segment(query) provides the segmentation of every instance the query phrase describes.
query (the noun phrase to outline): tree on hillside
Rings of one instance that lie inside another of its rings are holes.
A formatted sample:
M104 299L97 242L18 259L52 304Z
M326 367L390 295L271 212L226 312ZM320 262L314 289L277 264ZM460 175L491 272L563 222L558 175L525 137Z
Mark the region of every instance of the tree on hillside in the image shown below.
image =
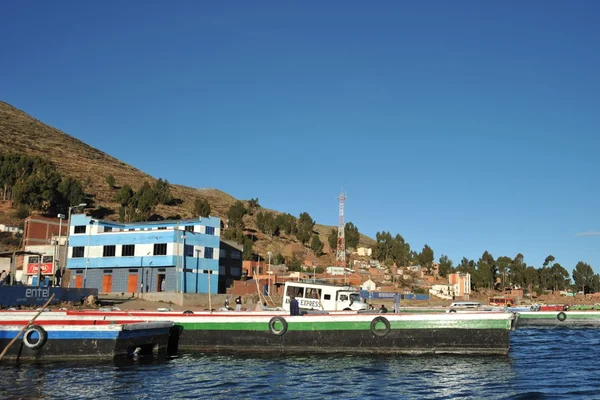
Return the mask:
M125 184L118 190L115 196L115 200L120 204L119 215L119 222L130 222L130 217L132 205L130 204L134 194L134 192L130 185Z
M285 259L283 255L280 253L276 253L278 254L275 254L272 260L273 265L280 265L285 263Z
M236 242L239 244L243 244L246 237L244 234L244 231L240 228L229 228L223 231L223 238L226 240L231 240Z
M396 234L391 243L391 258L397 266L410 266L412 259L410 246L404 239L400 234Z
M554 263L555 259L555 257L551 255L550 255L546 257L544 263L543 262L543 267L547 267L551 268L553 263Z
M227 213L228 223L228 228L239 228L244 229L244 225L243 218L245 214L246 216L247 211L242 202L238 200L230 207Z
M551 272L550 268L544 267L541 268L537 270L538 274L538 284L541 290L546 290L551 288L550 280L551 282Z
M154 196L157 202L158 203L166 205L172 205L174 201L173 197L170 191L170 185L168 180L159 179L152 185L152 191L154 192Z
M118 190L115 196L115 201L116 201L122 206L127 206L133 196L134 192L130 185L126 184L125 184Z
M344 232L345 238L345 247L348 249L357 248L360 238L360 234L358 229L351 221L345 224Z
M296 237L301 243L305 244L309 241L312 236L315 223L307 212L302 212L299 217L297 227Z
M474 261L475 260L470 260L465 257L463 257L460 262L456 269L458 273L468 273L472 275L474 275L476 270L476 265Z
M586 288L589 288L591 286L594 273L592 267L588 264L584 262L579 261L573 271L572 276L576 286L581 289L586 294Z
M116 181L113 175L109 175L105 178L107 185L108 183L109 188L111 188L111 189L115 187Z
M253 249L253 241L251 238L245 237L243 243L243 260L253 260L254 256Z
M328 239L328 243L331 249L332 249L332 253L335 253L335 249L337 249L338 230L334 228L335 229L331 229L327 239Z
M496 261L498 271L501 281L502 288L506 287L510 282L510 268L514 261L513 259L507 256L500 256Z
M496 268L494 264L495 262L493 256L486 250L478 261L476 270L473 276L473 280L475 287L480 288L493 288L496 280Z
M590 286L590 292L595 293L600 292L600 277L598 274L594 274L594 275L592 278L592 282Z
M382 232L376 232L376 242L375 247L373 250L373 257L380 262L384 262L389 259L393 258L392 250L393 244L393 240L390 232Z
M552 288L553 292L557 290L564 290L569 287L571 281L570 276L567 270L558 263L554 263L550 269L550 281Z
M277 221L275 217L272 213L268 212L258 212L256 215L256 220L258 229L262 232L269 235L271 239L274 235L278 235L279 231L279 227L277 225Z
M447 256L443 254L442 254L439 259L439 274L441 277L445 277L452 273L453 267L453 261Z
M434 253L432 249L426 243L419 255L419 262L421 267L426 269L427 270L427 274L431 274L430 273L434 259Z
M193 210L193 215L196 217L209 217L211 212L211 208L208 202L208 201L205 200L201 198L197 197L194 201Z
M129 202L129 218L131 222L136 222L147 221L149 217L153 214L156 206L158 205L159 201L156 195L156 191L152 188L148 182L144 182L137 192L135 192Z
M55 169L53 164L37 158L26 164L27 168L25 171L15 171L15 174L21 178L14 180L14 184L12 187L12 194L14 202L19 205L26 205L32 208L43 211L55 211L61 199L57 188L61 181L61 177Z
M255 211L261 207L259 203L259 199L257 198L251 198L248 202L248 213L249 215L253 215Z
M292 215L288 213L284 214L279 214L276 218L275 223L279 231L283 232L287 235L295 235L297 231L297 222L296 218Z
M63 177L58 185L57 189L59 194L60 202L59 206L58 204L55 210L62 212L67 213L69 206L74 205L81 204L85 199L85 193L81 183L77 180L73 178L69 177Z
M321 241L318 234L313 234L311 244L311 248L315 254L315 255L320 256L324 247L324 245Z
M297 256L294 252L290 258L286 260L286 266L289 272L290 271L301 271L301 262L299 258Z
M529 293L533 292L533 288L538 286L539 284L539 276L538 272L534 267L530 266L529 266L525 269L524 278L524 287L527 287Z
M508 273L509 279L509 283L513 286L525 287L525 275L527 266L524 261L524 257L520 252L515 257L510 264Z

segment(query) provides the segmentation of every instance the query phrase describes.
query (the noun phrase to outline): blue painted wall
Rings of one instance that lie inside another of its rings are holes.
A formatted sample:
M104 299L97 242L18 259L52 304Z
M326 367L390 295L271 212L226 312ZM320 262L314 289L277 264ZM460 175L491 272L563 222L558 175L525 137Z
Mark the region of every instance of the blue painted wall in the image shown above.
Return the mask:
M85 275L85 286L102 290L103 275L107 275L107 269L112 271L112 292L127 292L127 278L134 268L139 275L138 286L144 281L150 281L148 288L151 293L157 291L157 275L166 274L166 291L176 291L190 293L208 293L209 277L207 271L211 271L210 278L210 293L218 294L220 235L185 231L185 227L210 227L217 231L220 227L220 219L215 217L178 221L165 221L134 223L116 223L111 221L95 220L83 214L74 214L71 219L70 229L68 269L72 270L71 285L74 286L75 276L81 274ZM152 255L154 244L168 244L172 254ZM117 245L116 257L103 257L101 251L102 246ZM120 245L136 245L136 256L122 256ZM71 257L73 247L82 247L86 248L84 257ZM195 250L190 245L205 252L207 248L212 248L213 255L210 259L201 253L199 259ZM182 250L178 255L175 249L177 243L188 246L190 253L184 255ZM74 234L73 230L74 226L86 226L86 233ZM101 231L106 227L114 228L112 232L92 232L90 225L94 226ZM89 245L92 249L89 258L86 251ZM129 229L145 229L136 231L129 231ZM181 264L177 270L178 259ZM141 256L140 252L149 254ZM158 272L159 268L166 271ZM164 227L167 230L157 230Z

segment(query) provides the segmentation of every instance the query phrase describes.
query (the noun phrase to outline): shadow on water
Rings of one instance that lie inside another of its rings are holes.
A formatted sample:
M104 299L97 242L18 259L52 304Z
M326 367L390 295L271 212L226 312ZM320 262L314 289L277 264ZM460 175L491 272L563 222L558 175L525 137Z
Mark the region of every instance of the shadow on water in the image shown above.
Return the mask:
M162 361L151 358L121 359L106 363L88 362L68 363L0 364L0 398L89 399L101 398L122 399L189 398L234 399L311 399L315 398L374 399L390 398L427 399L512 399L600 398L600 379L592 369L600 355L600 337L595 330L516 330L511 339L510 356L471 356L431 355L411 356L301 355L211 354L186 352Z

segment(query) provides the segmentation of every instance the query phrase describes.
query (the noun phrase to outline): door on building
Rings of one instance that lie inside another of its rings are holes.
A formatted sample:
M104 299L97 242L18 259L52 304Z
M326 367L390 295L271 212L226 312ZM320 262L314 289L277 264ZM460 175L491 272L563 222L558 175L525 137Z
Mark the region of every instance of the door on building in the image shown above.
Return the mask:
M165 291L165 281L164 283L166 275L164 274L158 274L157 281L157 289L156 287L157 292L160 292Z
M107 293L113 292L112 291L112 275L103 275L102 288L102 292Z
M132 293L136 293L138 290L138 275L137 273L135 274L130 274L128 275L127 284L127 292Z
M83 288L83 275L76 275L75 278L75 288Z

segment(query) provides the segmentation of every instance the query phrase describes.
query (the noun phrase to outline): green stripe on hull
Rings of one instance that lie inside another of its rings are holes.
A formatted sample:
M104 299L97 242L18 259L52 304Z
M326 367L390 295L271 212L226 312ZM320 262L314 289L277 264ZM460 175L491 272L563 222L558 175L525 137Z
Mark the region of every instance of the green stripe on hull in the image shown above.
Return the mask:
M559 312L554 313L550 314L537 314L534 312L529 314L521 313L520 316L521 319L556 319ZM589 314L583 313L576 313L578 314L566 312L565 314L568 319L600 319L600 313Z
M403 329L493 329L508 330L511 326L510 320L498 319L500 320L436 321L437 320L425 321L390 321L390 328L398 330ZM336 330L340 331L347 330L361 330L370 331L370 321L359 321L353 322L349 321L327 322L292 322L288 321L288 331L301 331ZM268 322L222 322L188 323L176 322L176 325L183 327L186 330L215 330L246 331L262 331L269 330Z

